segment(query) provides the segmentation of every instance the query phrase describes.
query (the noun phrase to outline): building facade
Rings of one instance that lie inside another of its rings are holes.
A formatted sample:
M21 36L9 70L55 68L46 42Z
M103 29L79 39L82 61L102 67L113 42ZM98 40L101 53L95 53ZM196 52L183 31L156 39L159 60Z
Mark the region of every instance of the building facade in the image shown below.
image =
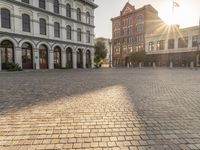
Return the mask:
M156 30L162 30L163 26L165 26L165 25L162 20L158 17L158 12L150 5L146 5L141 8L137 9L135 9L135 7L129 3L128 2L120 13L120 16L111 19L112 23L112 44L113 62L113 66L126 66L128 63L128 57L131 52L145 51L145 34L151 33L152 32Z
M95 41L101 40L102 41L106 44L105 45L107 52L106 58L104 60L102 65L104 66L102 67L112 67L112 50L111 46L112 42L111 44L111 39L100 37L98 38L96 38Z
M178 67L185 66L194 66L195 64L199 65L199 59L197 51L198 49L198 43L199 27L197 26L186 28L180 29L179 26L175 25L176 26L171 26L167 28L163 32L151 34L147 34L145 38L146 40L146 50L145 48L146 56L146 65L150 66L154 65L159 66L180 66Z
M0 0L0 56L0 70L7 68L7 63L17 63L24 69L43 69L66 68L64 67L73 68L87 68L95 66L94 65L94 10L97 6L94 2L94 0Z

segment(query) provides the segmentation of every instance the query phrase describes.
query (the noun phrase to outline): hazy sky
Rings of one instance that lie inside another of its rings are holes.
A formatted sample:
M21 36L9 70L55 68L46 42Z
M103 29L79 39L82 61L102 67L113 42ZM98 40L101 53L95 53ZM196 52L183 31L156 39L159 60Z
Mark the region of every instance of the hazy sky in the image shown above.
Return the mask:
M121 10L122 10L128 0L95 0L95 3L100 6L95 10L95 24L96 28L95 29L95 33L96 37L102 37L111 38L112 30L111 22L110 19L119 15ZM176 0L180 5L180 7L176 8L175 7L174 15L174 19L176 24L180 24L180 27L185 27L197 25L199 24L200 8L200 0ZM172 0L129 0L129 2L133 5L135 5L136 9L142 7L143 5L150 4L159 12L159 16L167 23L170 24L172 21Z

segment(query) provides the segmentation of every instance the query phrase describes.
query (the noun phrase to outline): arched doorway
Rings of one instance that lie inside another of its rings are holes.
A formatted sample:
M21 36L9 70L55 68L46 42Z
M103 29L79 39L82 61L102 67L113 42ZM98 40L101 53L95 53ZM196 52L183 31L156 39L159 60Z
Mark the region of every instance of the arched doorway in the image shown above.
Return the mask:
M72 49L71 48L67 48L66 51L67 62L67 66L68 68L72 68L73 67L72 64L73 64L72 61L73 58L72 53Z
M56 69L60 69L61 67L61 48L57 46L54 48L54 68Z
M83 58L82 51L83 50L79 49L77 51L77 68L83 68Z
M40 64L40 69L48 69L48 49L46 45L40 45L39 50L39 54L40 60L39 58Z
M0 47L1 51L1 55L2 69L8 69L8 63L14 63L14 48L13 43L7 40L5 40L1 42Z
M91 54L89 50L87 50L86 53L86 68L91 68Z
M33 55L32 46L28 43L24 43L22 46L22 65L23 69L33 69Z

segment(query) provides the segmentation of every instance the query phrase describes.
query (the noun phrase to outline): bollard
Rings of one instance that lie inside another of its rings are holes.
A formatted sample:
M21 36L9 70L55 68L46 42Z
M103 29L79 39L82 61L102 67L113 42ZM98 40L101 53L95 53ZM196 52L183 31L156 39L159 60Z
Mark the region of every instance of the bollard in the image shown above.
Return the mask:
M156 68L156 64L157 63L153 62L153 68Z
M174 68L173 67L173 62L170 61L170 69Z
M193 69L194 67L194 62L192 60L190 63L190 69Z

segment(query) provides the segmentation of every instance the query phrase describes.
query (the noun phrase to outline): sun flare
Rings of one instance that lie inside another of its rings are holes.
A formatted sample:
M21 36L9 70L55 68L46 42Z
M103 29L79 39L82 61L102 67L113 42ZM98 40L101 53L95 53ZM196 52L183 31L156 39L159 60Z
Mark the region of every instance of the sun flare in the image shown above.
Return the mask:
M188 24L188 20L196 19L193 14L196 13L193 9L190 2L186 0L177 0L177 2L179 5L179 7L173 7L173 2L172 0L170 1L166 1L161 9L160 14L161 18L169 25L174 24L178 24L182 26L187 26Z

